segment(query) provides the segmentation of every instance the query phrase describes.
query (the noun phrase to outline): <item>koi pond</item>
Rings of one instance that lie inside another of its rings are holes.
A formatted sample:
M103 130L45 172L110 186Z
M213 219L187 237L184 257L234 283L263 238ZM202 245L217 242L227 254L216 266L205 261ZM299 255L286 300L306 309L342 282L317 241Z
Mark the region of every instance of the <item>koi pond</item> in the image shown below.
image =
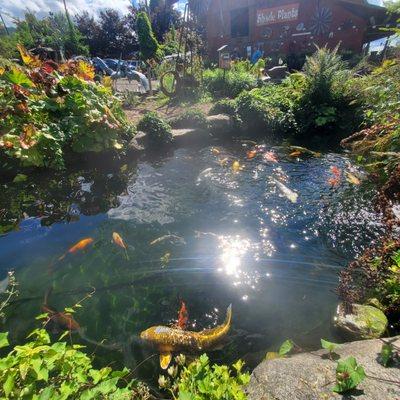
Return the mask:
M338 300L335 290L340 269L380 235L382 230L371 200L375 193L374 185L362 179L363 173L345 154L327 153L317 157L290 156L286 148L262 145L252 152L254 145L239 142L203 147L190 147L173 150L168 155L147 157L128 163L90 162L73 170L22 177L11 183L2 183L0 198L0 279L4 279L10 269L14 269L20 293L7 310L6 327L12 341L21 340L41 322L34 318L43 312L43 303L61 311L91 294L73 316L81 328L67 339L85 345L99 356L97 360L135 369L139 377L153 383L159 372L157 353L139 340L140 332L153 325L171 325L175 323L183 300L189 313L189 329L196 331L222 323L228 306L232 303L233 315L232 327L223 347L209 354L215 361L230 362L241 357L253 368L267 352L276 350L284 340L290 338L305 349L318 348L320 338L340 341L331 325ZM67 251L84 238L94 239L84 248ZM346 171L361 177L361 184L355 184L344 176ZM113 232L118 233L126 245L126 251L113 241ZM331 182L335 169L342 172L341 182ZM49 328L58 339L61 331L54 323Z

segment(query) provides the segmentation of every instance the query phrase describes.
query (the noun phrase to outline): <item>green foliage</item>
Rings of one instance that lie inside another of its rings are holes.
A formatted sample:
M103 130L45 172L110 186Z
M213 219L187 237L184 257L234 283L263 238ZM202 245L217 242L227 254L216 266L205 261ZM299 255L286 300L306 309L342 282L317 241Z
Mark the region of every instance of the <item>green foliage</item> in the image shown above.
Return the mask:
M148 142L151 147L155 147L159 145L167 144L171 143L172 139L171 126L154 112L148 112L138 123L137 129L146 133Z
M27 48L31 48L35 47L39 44L45 47L49 47L59 52L65 52L67 56L76 55L88 55L88 49L84 44L82 36L75 26L69 23L68 19L64 13L51 13L44 18L37 18L33 12L29 11L25 13L24 18L16 22L16 30L9 36L0 36L0 56L8 58L13 58L18 57L18 53L16 49L16 44L19 43L23 45Z
M285 86L269 84L262 88L254 89L249 92L242 92L237 99L237 110L241 119L252 132L257 133L261 132L265 134L279 135L283 135L290 132L292 134L297 131L296 123L294 116L291 110L292 104L292 100L288 94Z
M3 167L12 165L12 160L23 166L48 167L58 169L64 167L64 156L66 151L82 152L93 151L97 152L110 149L120 149L123 143L132 136L132 129L128 123L118 100L104 87L90 81L91 70L83 63L70 63L58 67L60 71L51 71L45 66L32 70L14 66L0 76L0 109L3 110L0 122L0 157Z
M203 80L205 89L210 92L213 97L225 97L234 98L240 94L243 90L250 90L256 87L257 83L257 80L255 76L249 72L238 70L229 70L224 72L222 69L217 69L211 70L209 69L204 72Z
M149 18L145 12L140 12L137 16L137 31L140 49L141 59L145 61L152 59L157 59L161 57L161 49L159 44L152 30L151 24Z
M336 372L336 385L331 389L335 392L340 393L344 393L350 390L354 389L365 379L366 375L364 370L362 366L358 365L356 360L354 357L350 357L345 360L340 360L337 365Z
M358 303L362 304L367 302L371 299L375 299L382 305L384 313L388 317L389 323L397 328L399 323L400 307L400 244L399 240L389 239L369 250L363 255L354 261L345 269L340 273L340 282L338 290L339 294L343 300L349 303Z
M207 129L208 125L206 117L201 110L194 109L190 109L185 112L172 120L171 122L171 126L176 129L187 128L200 128Z
M160 377L159 383L162 388L167 389L172 393L175 399L184 400L245 400L246 396L242 388L250 382L250 374L242 372L244 363L239 360L230 367L226 365L210 365L208 355L204 354L188 365L183 367L173 366L169 368L168 373L174 380L172 383L169 378Z
M82 350L84 346L76 345L69 345L65 342L59 341L52 343L48 334L44 329L36 329L27 337L32 341L14 347L11 352L0 360L0 393L3 398L58 399L76 398L83 399L105 398L110 399L135 398L140 399L149 399L149 392L147 387L137 381L128 378L129 370L113 371L111 367L96 369L92 366L92 361ZM3 332L0 336L0 347L8 346L7 334Z
M335 350L339 345L336 343L330 342L326 340L322 339L321 340L321 344L322 348L323 348L329 351L329 353L333 353Z
M284 356L291 352L294 347L294 344L292 340L288 339L282 344L278 352L279 356L283 357Z
M224 114L231 115L235 115L237 111L236 108L236 101L231 99L222 99L215 103L214 103L209 112L210 115Z
M331 51L325 47L323 48L318 48L315 53L307 58L301 73L297 74L297 85L298 97L293 109L299 128L299 134L303 135L309 135L332 134L344 136L353 132L360 122L359 116L356 112L356 93L348 83L351 76L351 72L338 53L338 47Z
M392 344L388 343L384 343L382 346L382 348L380 354L380 360L383 366L387 367L389 363L393 360L394 352L394 347Z

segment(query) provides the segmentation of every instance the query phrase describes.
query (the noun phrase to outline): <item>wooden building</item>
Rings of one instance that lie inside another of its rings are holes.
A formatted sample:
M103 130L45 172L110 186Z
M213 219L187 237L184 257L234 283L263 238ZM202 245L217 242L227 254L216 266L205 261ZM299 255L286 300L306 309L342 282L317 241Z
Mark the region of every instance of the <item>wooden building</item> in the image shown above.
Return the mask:
M379 5L379 1L375 0L202 0L208 6L202 8L202 17L203 23L206 28L206 35L209 57L213 59L217 58L217 49L224 45L228 45L231 52L235 51L242 57L247 57L258 48L266 55L276 56L294 54L306 54L315 50L315 44L319 46L327 45L332 48L341 43L341 49L360 53L365 44L388 35L387 33L380 30L386 19L386 9Z

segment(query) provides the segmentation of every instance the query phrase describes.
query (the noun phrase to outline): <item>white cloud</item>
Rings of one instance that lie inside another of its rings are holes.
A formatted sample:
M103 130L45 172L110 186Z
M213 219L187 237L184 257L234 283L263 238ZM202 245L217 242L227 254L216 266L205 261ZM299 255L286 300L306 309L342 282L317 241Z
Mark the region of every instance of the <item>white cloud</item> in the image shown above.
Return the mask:
M38 17L43 17L49 12L63 12L64 8L62 0L6 0L0 8L0 9L7 24L12 24L12 18L22 18L26 10L34 11ZM119 10L122 13L126 13L128 8L131 4L131 0L114 0L111 2L108 0L66 0L69 11L71 15L84 11L95 14L101 10L107 8L111 8Z

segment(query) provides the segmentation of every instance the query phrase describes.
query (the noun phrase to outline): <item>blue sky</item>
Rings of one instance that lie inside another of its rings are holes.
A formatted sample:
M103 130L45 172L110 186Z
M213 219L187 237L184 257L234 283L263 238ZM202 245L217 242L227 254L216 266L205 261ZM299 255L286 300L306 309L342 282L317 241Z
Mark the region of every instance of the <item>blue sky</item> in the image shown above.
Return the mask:
M19 18L23 16L24 12L28 9L38 14L38 16L45 16L49 11L56 12L63 11L63 5L62 0L0 0L0 9L7 24L12 26L12 18L14 17ZM117 9L124 14L131 3L137 3L138 0L67 0L67 4L71 14L73 14L84 11L96 14L101 10L107 8L112 8ZM185 0L180 0L176 7L180 8L185 4Z

